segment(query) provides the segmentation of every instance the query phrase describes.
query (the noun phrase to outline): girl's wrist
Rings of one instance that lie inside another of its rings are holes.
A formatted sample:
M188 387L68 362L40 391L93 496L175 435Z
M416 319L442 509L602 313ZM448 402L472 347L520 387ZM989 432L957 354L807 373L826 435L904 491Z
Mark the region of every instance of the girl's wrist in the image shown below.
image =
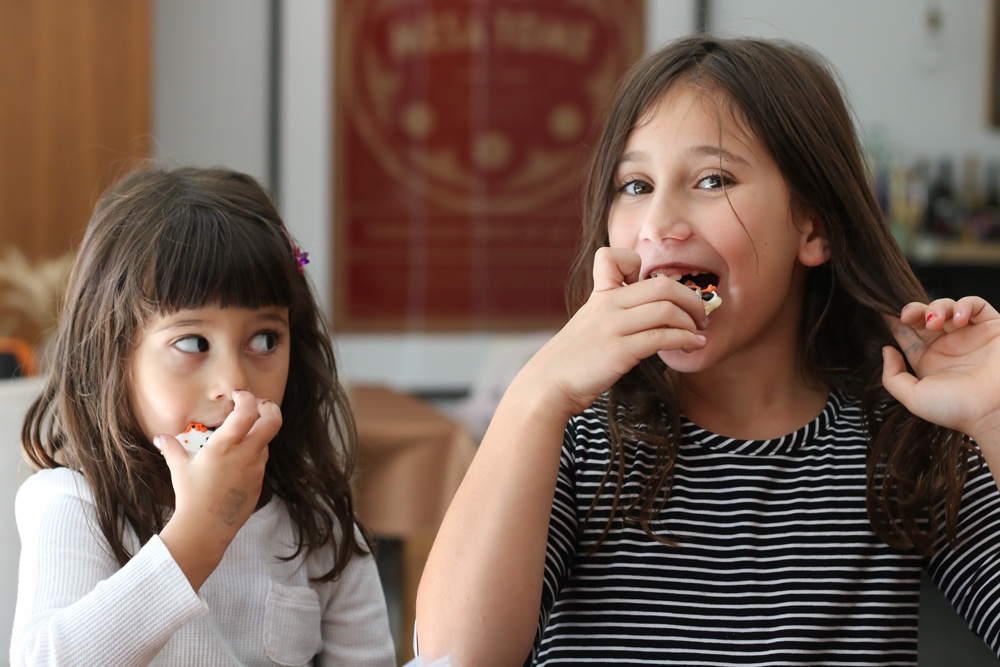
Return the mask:
M551 377L537 377L529 372L517 375L504 395L501 403L510 403L512 408L525 417L537 422L552 420L563 425L581 409L553 382Z
M198 517L191 517L177 512L166 524L159 535L170 553L191 584L196 592L219 564L235 534L227 530L214 530L210 523Z

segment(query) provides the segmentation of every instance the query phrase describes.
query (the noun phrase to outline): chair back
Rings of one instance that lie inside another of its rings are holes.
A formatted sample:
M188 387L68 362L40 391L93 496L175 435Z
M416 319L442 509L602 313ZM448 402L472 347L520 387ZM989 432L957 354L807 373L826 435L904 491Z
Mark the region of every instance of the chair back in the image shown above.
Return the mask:
M26 411L41 391L46 378L39 376L0 380L0 544L4 545L0 550L0 662L6 664L12 627L17 590L20 548L20 542L14 515L14 502L18 487L32 472L23 458L20 445L20 437L22 425Z

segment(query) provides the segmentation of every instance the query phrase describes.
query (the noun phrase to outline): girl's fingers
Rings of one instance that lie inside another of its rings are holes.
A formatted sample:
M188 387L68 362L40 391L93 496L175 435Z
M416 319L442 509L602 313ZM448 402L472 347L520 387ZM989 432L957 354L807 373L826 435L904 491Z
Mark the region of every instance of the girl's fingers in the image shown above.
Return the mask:
M664 300L655 300L639 304L626 312L623 326L626 334L663 328L681 329L696 332L699 328L698 324L692 316L690 312L675 302ZM703 315L703 308L699 299L697 306L700 310L699 314Z
M262 420L269 422L276 422L276 427L280 427L281 423L281 412L280 408L275 402L268 399L256 399L256 405L258 417L258 423Z
M624 284L630 284L637 281L641 267L641 258L636 252L622 248L602 247L595 254L593 269L594 287L595 292L619 288Z
M955 315L956 325L961 326L970 323L976 324L987 321L1000 318L1000 313L989 303L980 297L974 296L964 297L957 302Z
M923 337L925 342L929 344L941 333L950 333L969 325L996 319L1000 316L990 304L978 296L967 296L956 301L952 299L936 299L928 304L913 302L904 306L899 316L899 321L911 327Z
M691 331L673 328L662 328L642 332L652 341L644 349L649 351L643 356L649 356L657 352L679 350L686 352L692 352L705 346L707 340L705 336Z
M234 408L212 436L213 447L253 447L258 455L264 450L276 434L282 423L280 408L273 401L257 398L248 391L233 391Z
M253 442L259 449L262 456L267 457L268 445L277 433L282 423L282 418L279 406L272 401L264 399L257 399L256 405L258 417L246 437L245 442Z
M885 389L903 405L908 407L911 403L911 397L919 380L907 371L903 357L898 350L887 345L883 350L883 361L882 382Z
M595 309L613 308L627 315L633 312L642 310L660 314L647 317L642 325L623 325L623 333L631 333L643 328L657 326L679 326L685 328L696 329L705 328L705 319L703 302L693 290L665 277L659 277L625 285L619 285L617 289L601 291L596 289L591 297Z
M219 427L213 436L213 440L239 446L246 439L259 419L258 402L262 399L257 399L251 392L243 390L235 390L232 395L234 403L234 408Z
M930 346L943 336L950 335L969 326L999 319L1000 315L991 305L980 297L970 296L958 300L946 299L937 299L927 304L917 302L909 303L902 309L898 318L886 317L896 341L911 366L916 366Z
M907 307L906 312L908 325L925 329L930 332L944 332L949 333L954 330L953 317L955 313L955 301L948 299L939 299L919 308Z
M659 277L645 280L615 295L624 307L635 307L645 303L663 303L670 304L686 313L690 319L691 325L695 328L704 328L705 319L704 304L702 300L695 291L667 277Z
M985 300L977 296L968 296L955 301L951 299L938 299L926 304L916 302L908 304L901 310L900 321L918 328L925 328L929 331L943 331L947 333L968 325L999 318L1000 314Z
M917 302L913 302L905 305L901 310L898 319L901 322L910 326L923 326L926 321L926 315L929 305Z
M707 339L699 333L699 327L687 311L674 302L661 300L644 303L629 310L623 317L623 338L633 341L637 347L633 352L634 358L641 359L661 351L680 350L689 352L704 347ZM703 315L703 308L700 301L696 299L699 313Z
M689 315L691 327L704 328L704 307L702 302L694 291L665 277L639 281L641 266L641 259L637 252L623 248L603 247L596 252L594 263L594 293L611 292L615 305L623 309L630 309L647 303L661 301L675 304Z
M233 410L229 413L213 435L211 440L218 446L225 444L232 445L238 445L243 441L257 420L257 400L249 391L237 390L232 393L234 404Z
M906 305L901 311L899 318L887 318L895 339L912 365L923 351L941 335L953 332L959 325L954 321L955 303L952 299L939 299L927 304L915 302Z
M153 443L164 457L165 461L173 476L175 470L186 465L190 462L191 457L181 444L173 435L162 434L153 437Z
M906 323L903 319L895 320L895 324L892 327L892 333L896 342L911 365L917 364L929 345L929 341L919 334L915 326Z

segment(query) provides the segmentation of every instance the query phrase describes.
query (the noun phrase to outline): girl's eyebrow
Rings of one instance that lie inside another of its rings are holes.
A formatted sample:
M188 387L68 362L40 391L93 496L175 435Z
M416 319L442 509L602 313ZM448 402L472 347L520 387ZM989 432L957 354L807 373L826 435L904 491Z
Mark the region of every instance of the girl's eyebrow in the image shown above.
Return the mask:
M209 322L209 319L191 317L177 320L168 320L158 327L156 331L167 331L172 329L203 326ZM261 322L272 322L282 326L289 326L288 318L279 312L266 311L259 314L256 319Z
M725 161L748 165L747 160L732 152L715 145L701 145L690 148L687 152L691 157L699 158L704 157L717 157ZM647 160L648 156L645 152L636 150L624 153L618 161L618 164L633 162L642 162Z
M169 320L162 323L158 330L163 331L176 328L181 328L201 325L205 324L206 320L193 318L188 318L181 320Z
M280 313L268 311L261 314L258 319L265 321L272 321L279 324L287 326L288 324L288 317Z
M718 157L726 161L748 165L748 161L738 155L716 145L702 145L691 148L688 152L695 157Z
M629 151L621 156L616 164L620 164L628 162L643 162L647 157L646 153L639 151Z

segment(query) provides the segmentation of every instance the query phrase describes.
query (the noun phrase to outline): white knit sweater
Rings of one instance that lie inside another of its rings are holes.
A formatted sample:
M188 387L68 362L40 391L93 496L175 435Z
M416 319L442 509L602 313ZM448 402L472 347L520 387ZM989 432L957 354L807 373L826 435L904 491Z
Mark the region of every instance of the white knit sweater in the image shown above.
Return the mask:
M354 557L335 583L312 583L308 580L331 569L333 555L329 552L282 561L293 549L294 531L286 505L276 498L254 514L236 536L218 567L196 594L160 539L155 536L136 553L137 539L130 533L126 544L135 555L123 568L112 558L95 518L93 497L81 474L65 468L34 473L20 488L16 501L16 517L22 543L17 600L10 654L11 665L111 665L123 667L143 665L210 666L251 665L386 666L395 664L384 596L372 556Z

